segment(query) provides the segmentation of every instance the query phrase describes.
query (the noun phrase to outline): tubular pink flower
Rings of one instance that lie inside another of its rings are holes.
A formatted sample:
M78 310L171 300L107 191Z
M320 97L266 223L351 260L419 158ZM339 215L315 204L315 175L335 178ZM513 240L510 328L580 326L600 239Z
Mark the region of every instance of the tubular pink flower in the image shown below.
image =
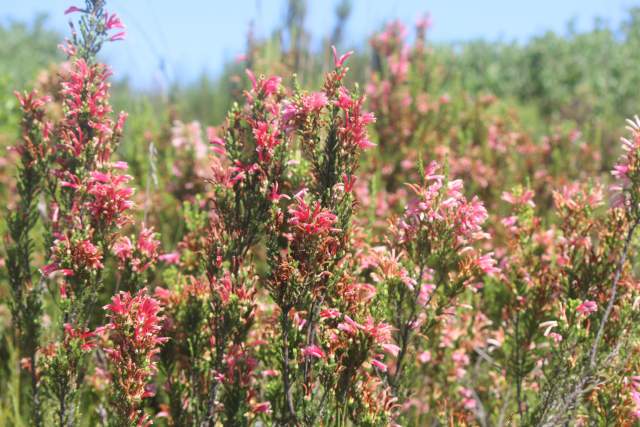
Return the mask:
M99 221L108 226L121 226L128 222L130 218L125 214L134 205L131 200L134 190L126 185L132 178L127 175L115 175L110 172L104 173L97 171L91 173L87 188L88 194L92 195L93 199L88 202L88 207L94 219Z
M341 68L344 64L347 59L354 53L353 51L349 51L339 57L337 50L335 46L331 46L333 54L335 68Z
M328 102L326 95L322 92L313 92L302 97L302 103L305 113L317 112L321 110Z
M576 311L580 314L586 317L587 317L592 313L596 312L598 308L596 302L589 300L585 300L577 307Z
M113 14L105 13L105 28L106 30L117 29L125 29L124 25L120 19L115 13Z
M84 10L75 6L71 6L64 11L64 14L67 15L73 13L80 12L84 12Z
M381 371L384 372L388 371L387 370L387 365L380 361L376 359L372 359L371 362L371 364Z
M115 388L114 393L126 402L123 408L128 412L127 416L132 420L141 419L144 414L139 408L142 399L153 396L153 390L149 388L150 380L157 370L155 356L160 350L160 346L168 340L159 336L163 318L159 314L161 310L160 302L148 296L146 289L142 289L134 297L128 292L122 292L112 297L111 303L105 306L109 323L101 329L107 333L110 341L103 349L107 357Z
M302 353L304 357L312 357L320 359L322 359L326 356L324 352L319 346L315 345L310 345L302 350Z
M306 234L312 235L325 234L331 232L335 232L340 230L333 226L337 220L336 215L321 207L319 201L312 207L307 204L299 193L295 197L295 203L288 209L291 216L289 220L289 224Z

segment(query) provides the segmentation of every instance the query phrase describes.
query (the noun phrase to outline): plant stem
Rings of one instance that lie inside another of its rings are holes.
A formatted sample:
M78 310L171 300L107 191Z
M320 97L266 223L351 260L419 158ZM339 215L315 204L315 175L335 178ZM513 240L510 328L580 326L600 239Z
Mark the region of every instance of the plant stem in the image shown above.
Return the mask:
M611 293L606 310L601 320L593 346L590 353L590 362L589 367L591 370L595 368L598 348L604 332L604 328L613 309L617 295L617 288L620 277L629 252L631 240L632 240L635 230L640 223L640 218L637 218L629 229L626 237L622 254L616 268Z

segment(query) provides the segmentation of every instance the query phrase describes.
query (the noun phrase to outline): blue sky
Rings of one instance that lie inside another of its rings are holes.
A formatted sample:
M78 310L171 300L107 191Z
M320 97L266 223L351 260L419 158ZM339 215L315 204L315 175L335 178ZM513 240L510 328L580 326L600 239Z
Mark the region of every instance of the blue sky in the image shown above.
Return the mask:
M127 26L127 40L109 46L104 56L119 77L127 74L138 87L153 87L162 81L159 65L163 60L171 78L186 81L192 80L204 71L214 74L220 70L223 63L233 59L243 51L249 23L253 21L258 36L268 35L281 20L285 9L286 0L108 0L108 9L119 14ZM353 0L353 10L345 32L345 43L355 46L362 43L366 37L388 20L398 18L410 24L425 11L431 14L433 22L430 38L436 41L459 41L477 38L511 40L523 40L547 30L564 32L569 19L575 19L578 29L590 28L596 16L616 25L625 18L627 8L640 5L640 1L622 0ZM49 14L49 25L63 32L67 30L67 18L62 13L70 4L82 5L84 0L37 0L4 0L0 12L0 23L15 20L31 22L38 12ZM315 44L333 28L335 0L309 0L308 24Z

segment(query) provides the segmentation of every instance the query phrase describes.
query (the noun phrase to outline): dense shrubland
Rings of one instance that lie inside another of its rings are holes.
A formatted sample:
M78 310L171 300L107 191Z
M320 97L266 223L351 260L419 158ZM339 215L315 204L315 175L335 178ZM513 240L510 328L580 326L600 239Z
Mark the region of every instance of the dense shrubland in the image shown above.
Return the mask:
M634 425L640 417L640 290L636 273L637 229L640 222L640 119L623 120L634 114L637 71L631 54L639 40L636 10L618 34L606 28L562 37L549 34L522 45L471 43L455 49L428 43L429 17L423 17L411 28L394 21L373 36L359 55L338 48L350 3L340 3L337 25L321 52L312 52L304 25L304 2L291 1L284 28L268 40L249 39L244 63L230 64L218 82L172 89L170 95L134 93L123 82L112 87L110 68L99 60L101 45L125 38L124 24L99 0L89 0L66 10L74 25L59 54L50 47L52 34L15 27L6 34L43 48L33 63L14 62L3 74L3 85L30 86L3 104L2 145L11 146L2 158L3 244L0 279L0 425L182 425ZM128 108L128 114L112 108L112 103ZM597 67L605 52L611 60Z

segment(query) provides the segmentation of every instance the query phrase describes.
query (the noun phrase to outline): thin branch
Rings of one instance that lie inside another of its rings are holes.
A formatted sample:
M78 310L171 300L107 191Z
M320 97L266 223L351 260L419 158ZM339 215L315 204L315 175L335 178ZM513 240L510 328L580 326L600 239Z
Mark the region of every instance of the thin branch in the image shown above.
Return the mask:
M640 219L638 217L629 229L626 238L622 254L617 266L616 269L610 296L606 310L601 320L597 334L592 348L590 354L590 362L589 367L591 370L595 368L598 348L603 335L605 326L613 309L617 295L617 288L623 267L626 261L630 247L630 243L636 228L640 223Z

